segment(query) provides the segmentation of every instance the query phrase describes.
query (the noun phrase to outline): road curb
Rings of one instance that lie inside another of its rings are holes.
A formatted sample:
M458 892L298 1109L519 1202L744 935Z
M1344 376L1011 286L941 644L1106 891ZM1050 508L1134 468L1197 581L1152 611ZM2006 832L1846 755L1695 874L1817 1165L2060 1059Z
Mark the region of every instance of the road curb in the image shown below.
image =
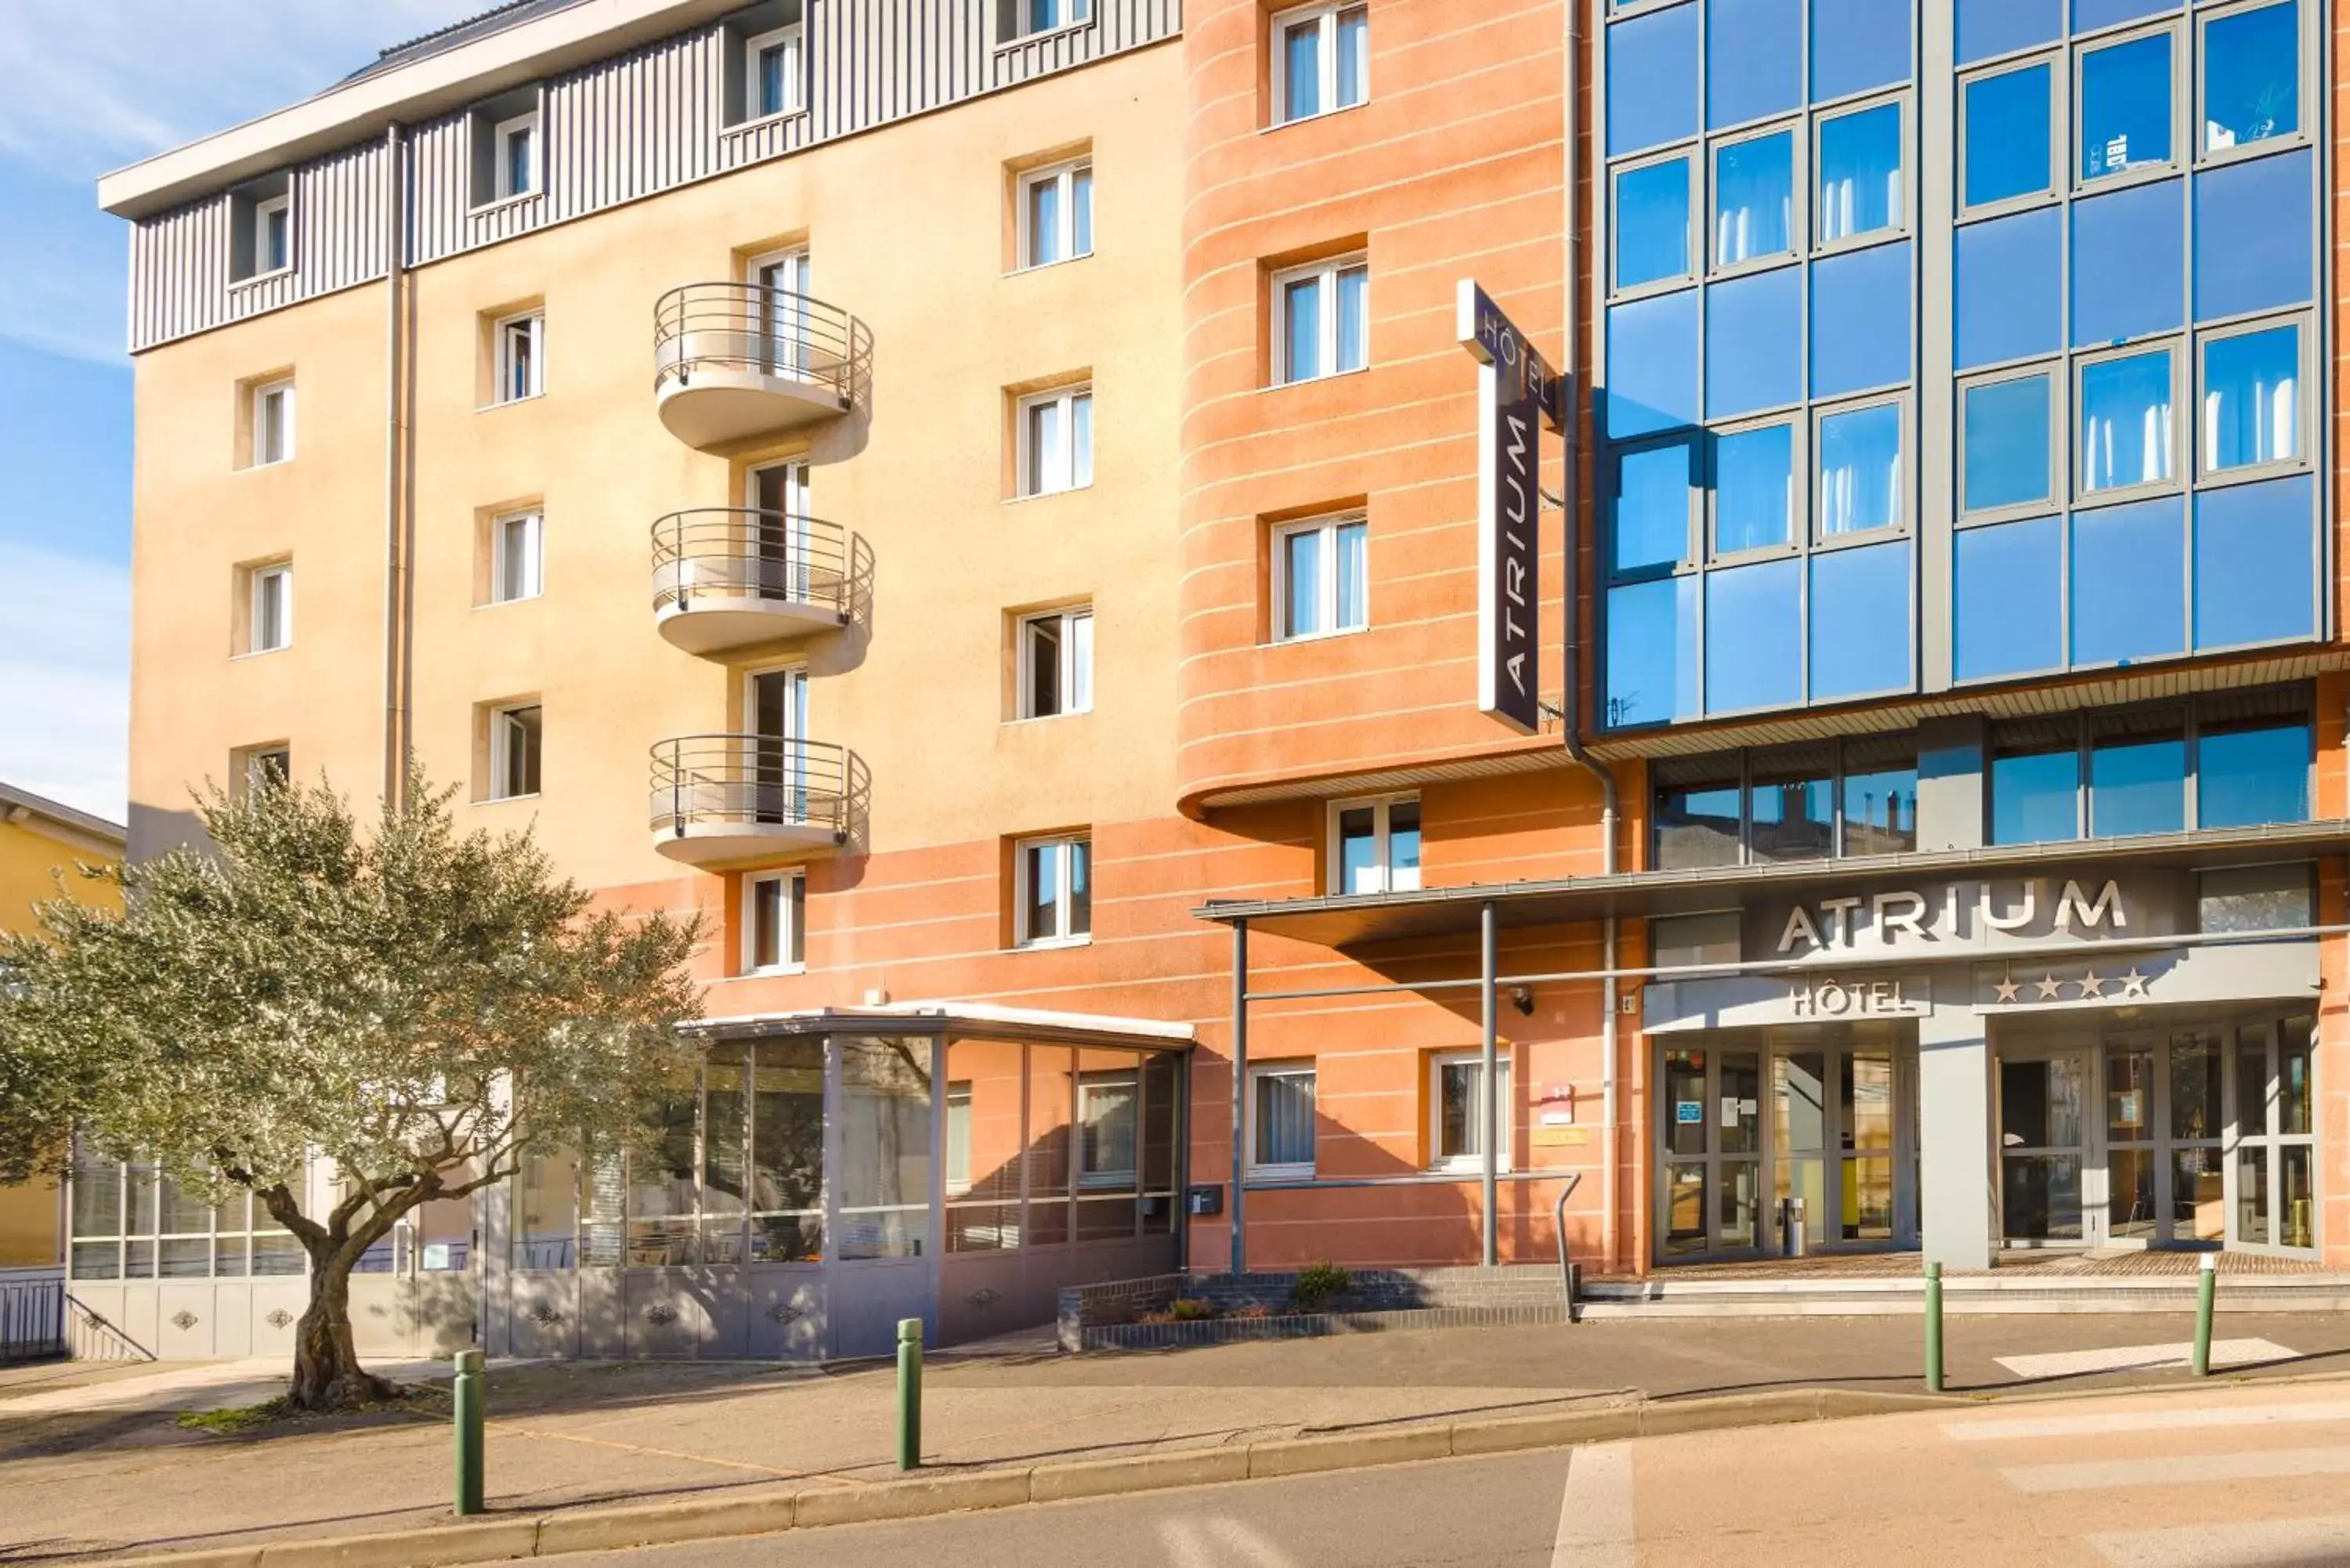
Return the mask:
M350 1537L267 1542L250 1546L88 1561L75 1568L437 1568L936 1515L1461 1457L1486 1456L1648 1436L1894 1413L1929 1407L1980 1407L1970 1398L1817 1388L1623 1405L1535 1416L1413 1425L1234 1446L1008 1469L937 1472L898 1481L526 1516Z

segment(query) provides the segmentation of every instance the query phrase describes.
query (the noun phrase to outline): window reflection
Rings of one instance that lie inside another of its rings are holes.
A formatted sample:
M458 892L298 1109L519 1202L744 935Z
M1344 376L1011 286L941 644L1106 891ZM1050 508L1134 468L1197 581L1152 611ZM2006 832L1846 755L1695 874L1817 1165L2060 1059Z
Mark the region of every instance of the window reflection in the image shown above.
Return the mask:
M1964 202L1971 207L2046 191L2050 186L2051 115L2050 101L2051 67L2042 64L1970 80L1963 90L1965 183Z
M1899 226L1904 223L1902 164L1902 112L1898 104L1889 104L1822 121L1819 134L1818 239L1827 243Z
M1782 131L1716 149L1713 265L1726 266L1793 250L1794 132Z
M1657 865L1661 868L1686 868L1741 863L1741 770L1736 754L1726 757L1660 760L1654 767L1653 837Z
M1690 185L1689 159L1682 157L1628 171L1617 177L1613 217L1616 249L1616 283L1619 290L1686 275L1690 272Z
M1616 587L1607 597L1607 722L1611 729L1694 716L1698 710L1697 652L1697 576L1686 576Z
M2312 732L2297 690L2287 693L2252 693L2207 701L2197 746L2199 826L2206 827L2244 826L2309 819Z
M919 1038L848 1038L837 1042L841 1056L839 1203L836 1255L843 1260L923 1256L927 1236L931 1163L931 1040Z
M1846 742L1843 787L1843 854L1856 856L1908 852L1916 849L1918 772L1914 741L1906 736L1856 738Z
M2098 715L2092 722L2090 772L2091 836L2105 837L2178 830L2185 827L2187 764L2186 721L2183 710L2168 707Z
M1963 393L1963 436L1964 505L1970 512L2046 502L2051 497L2051 397L2049 378L2045 373L1968 387Z
M2210 20L2203 34L2203 146L2210 151L2292 134L2299 129L2300 31L2295 5L2288 3L2238 12Z
M1689 556L1692 446L1684 441L1617 454L1616 494L1612 532L1612 566L1618 574L1682 562Z
M823 1255L824 1103L824 1042L820 1039L764 1040L757 1044L752 1084L752 1153L750 1194L750 1258L753 1262L816 1262Z
M1794 539L1794 426L1779 424L1720 436L1715 440L1716 551L1721 555L1791 544Z
M1749 799L1752 855L1756 861L1824 858L1834 852L1834 757L1832 748L1808 747L1788 751L1756 753L1752 759Z
M2090 364L2082 369L2082 485L2088 491L2168 482L2174 473L2174 441L2172 354L2163 349Z
M2072 518L2073 551L2071 563L2073 659L2076 664L2119 662L2182 652L2186 639L2184 504L2181 496L2170 495L2124 505L2079 511Z
M2002 846L2069 839L2079 836L2078 795L2080 780L2078 742L2071 721L2022 721L1995 727L1991 745L1991 843Z
M2095 179L2168 161L2171 157L2172 35L2164 32L2084 54L2080 68L2081 176Z
M2299 402L2300 331L2291 325L2210 340L2205 346L2201 432L2204 468L2208 472L2293 459L2301 454Z
M1901 467L1902 410L1898 405L1886 404L1822 417L1819 423L1819 538L1827 539L1881 527L1898 526L1902 521Z

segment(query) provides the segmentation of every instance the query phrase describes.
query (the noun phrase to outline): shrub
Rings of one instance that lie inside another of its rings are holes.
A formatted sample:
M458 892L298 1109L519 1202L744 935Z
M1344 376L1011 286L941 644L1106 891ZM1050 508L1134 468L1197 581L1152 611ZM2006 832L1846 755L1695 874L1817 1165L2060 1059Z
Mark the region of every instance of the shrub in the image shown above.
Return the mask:
M1174 1322L1201 1321L1212 1317L1215 1311L1213 1303L1206 1299L1177 1297L1170 1305L1169 1313Z
M1299 1273L1291 1288L1291 1298L1296 1305L1306 1312L1319 1312L1331 1301L1349 1290L1353 1282L1350 1272L1327 1261L1311 1264Z

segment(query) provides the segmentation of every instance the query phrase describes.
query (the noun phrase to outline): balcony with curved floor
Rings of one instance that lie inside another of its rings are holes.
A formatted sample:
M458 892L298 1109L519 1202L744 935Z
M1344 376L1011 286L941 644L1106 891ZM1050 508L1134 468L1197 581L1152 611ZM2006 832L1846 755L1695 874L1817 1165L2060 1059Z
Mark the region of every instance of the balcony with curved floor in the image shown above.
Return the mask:
M701 451L839 419L860 402L869 369L872 339L865 325L844 310L807 296L759 284L706 283L682 286L662 296L656 307L656 397L662 422L678 439Z
M861 794L861 765L854 753L836 745L806 740L742 733L709 733L664 740L651 748L650 826L655 850L670 859L708 868L751 861L777 862L830 855L847 841L854 802Z
M736 507L687 509L663 517L652 528L652 601L659 630L667 642L691 654L708 655L764 643L840 630L850 620L858 576L858 541L839 524L792 512Z

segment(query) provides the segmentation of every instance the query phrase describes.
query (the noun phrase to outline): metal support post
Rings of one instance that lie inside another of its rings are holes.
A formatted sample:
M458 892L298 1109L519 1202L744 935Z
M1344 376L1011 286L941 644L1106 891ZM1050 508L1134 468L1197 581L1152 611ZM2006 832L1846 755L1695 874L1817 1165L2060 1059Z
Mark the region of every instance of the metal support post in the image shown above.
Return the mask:
M1495 903L1489 899L1481 905L1481 964L1482 1033L1480 1134L1481 1137L1482 1202L1482 1252L1484 1267L1492 1268L1498 1265L1498 1155L1503 1116L1498 1072L1498 919Z
M454 1360L452 1403L454 1438L454 1487L453 1511L461 1517L484 1512L484 1483L485 1354L477 1348L459 1352Z
M1943 1393L1945 1386L1945 1361L1942 1263L1929 1261L1926 1265L1925 1297L1925 1323L1926 1388L1929 1393Z
M921 1386L923 1321L919 1318L901 1319L898 1325L898 1446L897 1467L902 1472L920 1468L921 1422Z
M2192 1373L2199 1377L2210 1376L2216 1297L2217 1253L2207 1252L2202 1255L2199 1271L2197 1317L2192 1355Z
M1248 1048L1248 927L1245 919L1232 921L1232 1063L1230 1200L1229 1209L1231 1231L1230 1272L1236 1279L1247 1272L1244 1195L1244 1175L1247 1152L1245 1141Z

